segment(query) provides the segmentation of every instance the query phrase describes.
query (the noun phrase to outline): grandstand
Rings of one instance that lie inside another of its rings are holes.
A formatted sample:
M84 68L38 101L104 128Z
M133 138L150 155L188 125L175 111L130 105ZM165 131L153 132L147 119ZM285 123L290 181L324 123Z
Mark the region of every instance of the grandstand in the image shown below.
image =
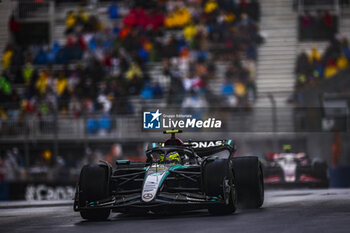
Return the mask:
M56 43L60 45L64 45L69 37L66 36L64 32L66 30L64 24L67 13L71 11L77 11L77 7L73 4L59 4L55 9L55 14L48 19L48 21L52 27L51 31L53 35L51 39L51 44ZM210 78L203 83L208 82L208 92L212 92L213 95L219 97L220 95L220 90L223 83L225 73L228 67L228 63L223 61L219 61L213 64L217 69L213 78ZM164 77L162 63L159 61L153 61L146 64L146 69L149 75L152 84L158 83L166 90L168 90L170 82L169 77ZM117 19L111 23L111 20L106 17L106 10L108 6L108 3L101 3L97 9L91 9L87 7L84 13L93 15L97 17L105 28L109 28L116 24L121 24L122 18ZM182 34L182 30L166 30L162 39L163 43L171 36L181 38ZM254 64L243 62L243 66L247 63L249 67L238 67L242 65L237 63L238 68L239 68L238 72L249 72L252 77L248 79L255 79L253 71L247 70L251 67L255 71ZM254 93L249 94L251 96L247 101L245 96L247 91L243 90L242 96L244 97L241 106L249 104L250 105L254 103ZM131 102L136 104L135 108L140 109L138 101L138 98L131 97ZM119 7L121 12L128 12L128 9L120 2ZM35 60L34 63L38 68L43 65L41 61ZM184 73L188 72L188 67L184 67ZM28 51L20 51L21 56ZM16 89L23 91L23 86ZM158 104L162 104L161 100L155 102ZM55 66L57 62L57 58L53 65ZM253 84L255 81L247 81ZM20 7L25 9L26 5ZM21 19L22 21L26 21L26 19ZM245 60L243 56L241 60ZM62 61L58 63L62 65ZM244 79L243 82L248 82ZM73 63L78 61L76 59ZM247 90L252 92L253 90ZM249 103L243 103L249 101ZM237 16L237 21L239 20Z
M259 59L257 75L257 86L260 93L274 93L276 96L276 101L279 106L285 106L289 94L293 86L294 77L291 71L293 70L293 65L296 54L297 39L296 22L297 15L293 10L292 5L292 1L285 0L281 1L272 1L262 1L261 4L262 11L261 30L266 39L266 43L259 49ZM271 104L267 98L258 98L257 105L260 106L271 106Z

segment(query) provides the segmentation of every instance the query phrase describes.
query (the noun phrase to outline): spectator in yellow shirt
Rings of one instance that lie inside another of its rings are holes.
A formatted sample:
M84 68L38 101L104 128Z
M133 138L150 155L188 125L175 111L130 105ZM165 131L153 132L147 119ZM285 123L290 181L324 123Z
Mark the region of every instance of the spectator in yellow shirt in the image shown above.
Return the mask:
M6 49L6 50L2 58L2 68L5 70L10 67L11 63L11 61L13 54L13 50L10 48Z
M337 67L341 70L342 70L348 67L349 63L348 65L348 61L343 52L338 58L336 62L337 63Z
M66 77L64 76L63 72L60 72L59 76L56 82L56 90L58 95L61 96L63 94L67 87L68 82Z
M334 58L332 57L330 57L327 62L326 67L324 72L324 76L326 79L330 78L335 75L336 75L338 71L336 63Z
M189 10L185 7L180 7L182 8L179 8L173 12L170 13L169 16L166 17L164 23L165 27L170 28L182 27L186 25L190 22L191 18L191 14Z
M218 5L216 1L214 0L210 0L206 2L204 9L205 13L209 14L210 13L211 13L217 9L218 9Z
M85 12L83 8L80 7L78 10L78 14L77 17L80 23L85 24L87 21L88 23L89 17L89 15Z
M34 68L31 63L27 62L24 66L22 71L22 75L24 80L25 85L30 85L34 72Z
M74 30L75 24L76 26L77 18L74 12L72 11L71 11L67 13L67 16L65 21L66 27L66 34L72 33Z
M321 54L320 53L315 46L312 46L311 53L310 51L309 57L309 61L312 65L312 63L320 61L321 57Z
M239 81L235 83L235 93L237 97L242 98L246 95L246 88L244 84L240 81Z
M235 19L236 17L234 13L230 12L226 14L225 14L224 18L227 23L232 23Z
M132 63L129 69L126 74L126 78L129 80L130 80L134 78L141 78L143 74L142 73L142 72L138 64L136 63Z
M186 40L186 41L191 42L196 35L197 33L197 28L192 22L191 24L185 27L183 31L184 36Z
M49 79L49 75L47 71L46 70L42 70L39 75L38 79L35 84L36 89L37 89L40 94L44 94L46 92Z

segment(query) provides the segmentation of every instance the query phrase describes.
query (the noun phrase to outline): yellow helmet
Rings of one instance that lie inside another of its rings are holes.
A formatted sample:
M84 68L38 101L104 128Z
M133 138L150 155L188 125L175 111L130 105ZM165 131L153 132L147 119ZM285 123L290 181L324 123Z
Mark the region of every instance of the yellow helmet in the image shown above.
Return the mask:
M181 159L179 153L177 152L171 152L164 156L165 155L161 155L160 158L160 162L165 162L167 164L179 164L181 163Z

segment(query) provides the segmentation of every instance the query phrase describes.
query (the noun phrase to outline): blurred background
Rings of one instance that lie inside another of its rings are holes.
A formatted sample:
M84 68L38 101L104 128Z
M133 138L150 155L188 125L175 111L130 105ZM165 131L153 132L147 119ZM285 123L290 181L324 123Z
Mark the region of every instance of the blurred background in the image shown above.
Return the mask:
M1 0L0 5L0 49L1 53L0 82L0 200L69 199L74 191L74 185L84 164L98 162L101 158L113 163L116 159L145 160L144 151L148 142L165 140L160 133L141 131L143 108L168 108L191 109L202 117L214 112L224 123L223 131L200 130L193 132L186 132L180 137L198 140L221 139L233 139L238 147L238 155L254 155L264 159L271 159L288 145L288 152L305 154L310 161L322 160L326 163L330 187L350 187L350 139L349 131L350 69L350 9L349 0L119 0L115 1L89 0Z

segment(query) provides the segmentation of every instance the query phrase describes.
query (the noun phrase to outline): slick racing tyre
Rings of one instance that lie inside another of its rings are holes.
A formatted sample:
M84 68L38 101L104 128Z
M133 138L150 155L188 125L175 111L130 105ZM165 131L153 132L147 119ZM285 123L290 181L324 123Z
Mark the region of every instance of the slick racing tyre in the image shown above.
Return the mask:
M313 172L315 176L322 179L327 180L328 176L327 178L327 172L328 168L327 163L320 161L316 161L315 163L314 161L312 168L313 166Z
M79 184L79 206L82 207L87 205L85 204L95 201L103 199L108 197L108 191L109 187L108 182L108 176L109 176L107 167L103 166L95 165L87 165L82 168L80 175ZM80 214L83 219L90 220L104 220L108 218L110 214L110 209L96 209L94 210L84 210L80 211Z
M237 157L233 159L233 165L235 176L237 188L237 197L239 206L246 208L257 208L261 207L264 201L264 190L263 175L262 168L260 162L257 157L250 156L248 157Z
M329 186L328 168L326 162L321 162L321 161L313 164L313 170L315 177L316 177L322 180L323 181L315 185L317 189L318 188L328 188Z
M225 159L215 159L217 160L205 161L203 168L203 181L204 189L205 193L209 196L219 196L224 199L225 203L216 204L214 203L208 206L208 210L210 214L217 215L226 215L235 212L236 208L236 192L233 172L232 169L232 161Z

